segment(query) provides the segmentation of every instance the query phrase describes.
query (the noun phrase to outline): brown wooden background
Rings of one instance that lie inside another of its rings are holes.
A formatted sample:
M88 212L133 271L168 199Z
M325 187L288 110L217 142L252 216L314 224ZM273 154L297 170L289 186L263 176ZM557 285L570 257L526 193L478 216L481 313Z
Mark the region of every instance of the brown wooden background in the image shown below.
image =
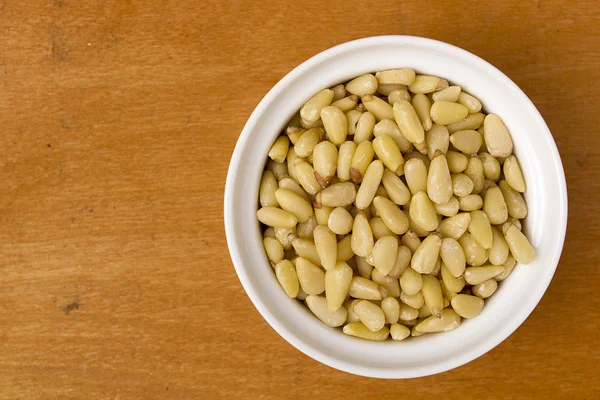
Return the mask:
M599 130L600 122L600 9L597 1L394 1L222 1L204 0L152 1L0 0L0 399L321 399L429 398L446 399L599 398L600 217L597 211L600 158ZM563 158L569 188L570 216L566 246L556 276L538 308L517 332L488 354L461 368L433 377L404 381L385 381L355 377L326 367L301 354L277 335L252 307L235 274L225 244L222 217L222 196L230 154L248 116L268 89L300 62L329 47L356 38L383 34L412 34L444 40L480 55L507 73L534 101L551 128Z

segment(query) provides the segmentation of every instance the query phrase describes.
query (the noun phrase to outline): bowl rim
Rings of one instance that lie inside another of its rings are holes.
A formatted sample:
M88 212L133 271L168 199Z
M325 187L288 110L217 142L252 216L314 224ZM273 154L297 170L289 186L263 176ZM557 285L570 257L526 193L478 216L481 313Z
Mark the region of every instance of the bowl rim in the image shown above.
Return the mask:
M443 372L465 364L488 352L510 336L528 317L538 304L549 285L558 265L564 244L566 234L568 211L568 199L563 165L555 142L546 123L529 97L506 75L490 63L472 53L448 43L423 37L399 35L385 35L357 39L334 46L315 55L293 69L274 85L258 104L247 121L238 139L230 161L226 181L224 195L224 225L229 252L239 280L251 301L268 324L285 340L297 349L317 361L336 369L350 373L368 377L397 379L427 376ZM327 60L348 51L367 45L386 44L406 44L450 51L463 58L468 62L486 70L522 96L531 110L537 124L541 128L539 134L549 141L552 152L551 156L556 162L558 180L556 189L559 199L558 203L560 207L558 241L559 245L552 254L552 272L535 302L520 314L518 318L513 318L511 324L503 329L505 333L479 346L476 351L461 355L423 370L417 368L414 374L393 374L394 368L387 369L363 367L328 355L308 345L298 338L295 333L273 316L249 282L248 275L245 270L244 263L238 251L234 231L237 225L231 220L235 199L234 182L239 172L240 159L252 132L261 116L269 107L273 100L283 88L308 70Z

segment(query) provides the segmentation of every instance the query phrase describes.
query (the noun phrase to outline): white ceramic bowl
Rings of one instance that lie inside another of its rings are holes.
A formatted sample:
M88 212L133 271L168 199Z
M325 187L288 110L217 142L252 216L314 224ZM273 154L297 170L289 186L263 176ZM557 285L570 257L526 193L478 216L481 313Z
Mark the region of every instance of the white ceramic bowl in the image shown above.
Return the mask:
M231 160L225 190L224 215L227 240L234 266L241 282L251 300L268 323L288 342L307 355L329 366L358 375L383 378L405 378L431 375L462 365L484 354L509 336L528 316L539 302L550 282L557 266L565 238L567 215L567 199L565 178L559 154L548 127L531 101L509 78L489 63L466 51L445 43L424 38L403 36L380 36L351 41L327 50L306 61L289 73L270 90L253 112L240 135ZM371 342L344 335L340 330L327 327L298 301L287 297L279 285L264 253L256 215L259 182L270 146L292 116L311 96L321 90L362 74L396 67L411 67L419 73L436 75L460 86L481 100L486 111L498 114L509 129L528 185L525 195L530 210L524 229L538 252L535 261L525 266L518 266L486 303L482 314L470 320L464 320L459 328L450 332L428 335L399 342Z

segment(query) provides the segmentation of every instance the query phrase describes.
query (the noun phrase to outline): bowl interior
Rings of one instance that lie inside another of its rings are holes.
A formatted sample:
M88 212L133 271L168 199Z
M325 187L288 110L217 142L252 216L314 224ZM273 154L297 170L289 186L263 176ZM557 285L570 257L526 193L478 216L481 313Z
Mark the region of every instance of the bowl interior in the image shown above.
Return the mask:
M262 101L252 115L240 137L233 156L227 180L225 200L225 221L228 243L236 270L245 289L259 311L281 336L306 354L330 366L353 373L369 376L392 378L423 376L443 371L465 363L481 355L509 336L527 317L541 298L552 277L560 256L566 228L566 189L561 162L550 132L535 107L519 88L496 68L468 52L441 42L415 37L392 36L363 39L338 46L321 53L299 66L278 83ZM278 284L264 252L256 216L259 181L270 145L296 111L316 92L364 73L399 67L412 67L419 73L440 76L480 99L486 111L499 114L511 133L528 186L525 195L529 210L524 229L537 250L536 260L527 266L518 266L487 302L483 312L474 319L464 321L458 329L445 333L428 335L401 342L390 341L374 343L346 336L339 330L324 325L296 300L289 299Z

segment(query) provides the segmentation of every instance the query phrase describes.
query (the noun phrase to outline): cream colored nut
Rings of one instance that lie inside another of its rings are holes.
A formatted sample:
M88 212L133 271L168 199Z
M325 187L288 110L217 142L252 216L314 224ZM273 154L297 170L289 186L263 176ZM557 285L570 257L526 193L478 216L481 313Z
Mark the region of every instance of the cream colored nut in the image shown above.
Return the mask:
M383 164L381 160L374 160L369 166L366 171L361 184L356 195L355 206L361 210L367 208L373 200L381 182L384 169Z
M353 203L356 198L356 188L354 184L350 182L334 183L327 188L318 193L315 198L315 208L319 208L323 206L332 207L344 207ZM327 222L323 223L327 225Z
M295 160L294 165L298 180L298 182L306 192L312 195L316 195L321 189L320 183L316 180L313 167L307 162L300 158Z
M376 305L367 300L363 300L354 306L354 311L359 318L360 321L370 330L374 332L378 331L384 327L385 323L385 315L382 309Z
M369 220L370 227L374 237L378 239L385 236L394 236L395 234L388 228L380 217L374 217Z
M358 322L359 320L358 316L354 313L354 306L360 302L362 300L353 300L347 299L343 304L341 308L345 308L347 310L347 314L346 323Z
M340 145L338 156L337 169L338 178L343 182L350 181L350 170L353 157L357 148L356 143L350 141L346 141Z
M449 144L449 133L447 128L443 125L433 124L429 130L425 134L427 149L427 154L430 159L433 159L434 155L438 150L445 154L448 152Z
M458 98L457 102L467 107L468 111L470 114L475 113L479 113L482 108L482 105L480 101L474 97L466 93L462 92L461 92Z
M288 236L289 237L295 252L300 257L302 257L308 260L317 266L321 266L321 261L316 248L314 241L310 239L306 238L301 238L293 234Z
M471 218L469 213L463 212L451 217L445 219L440 222L439 226L439 230L444 238L448 237L457 240L466 232L470 223Z
M336 101L345 97L347 94L344 84L338 84L330 89L334 93L332 101Z
M372 259L374 266L381 274L386 275L390 273L394 266L396 259L398 248L398 239L394 236L384 236L375 242L373 250L370 256Z
M305 300L308 307L317 318L330 327L337 327L343 325L347 318L347 311L344 307L340 307L335 311L330 311L328 307L326 297L321 296L308 295Z
M504 271L504 266L485 265L483 266L470 267L466 268L464 276L466 282L471 285L476 285L493 278L498 275Z
M288 150L288 154L286 160L286 165L288 172L289 175L294 181L299 182L295 167L296 163L296 160L299 158L295 152L294 148L292 147ZM282 180L286 177L283 177L278 180L280 181Z
M394 141L390 136L383 135L374 139L372 143L374 151L377 156L387 168L396 173L402 173L404 164L404 160L400 150Z
M458 197L463 197L468 195L472 193L474 187L473 183L469 177L462 173L452 174L451 178L452 180L453 193Z
M348 324L343 327L343 331L346 335L353 336L364 339L368 340L377 341L383 341L387 339L389 335L389 329L385 326L378 331L374 332L370 330L361 322L354 322Z
M355 255L352 250L351 243L351 235L349 235L340 240L337 244L337 260L346 262L351 263Z
M490 249L492 246L492 238L493 240L491 225L489 220L486 214L483 211L477 210L471 212L471 221L468 229L473 237L480 245L486 249Z
M411 337L417 337L425 335L426 333L416 330L416 325L417 321L415 321L415 325L412 326L411 331Z
M278 202L282 209L294 215L298 222L306 222L313 216L313 209L310 203L305 198L290 190L286 189L276 189L275 195Z
M372 142L368 141L365 141L359 144L352 158L350 172L350 178L353 182L357 183L361 182L365 173L367 169L371 163L374 157L374 152Z
M420 192L415 193L411 200L409 213L412 221L421 228L427 231L433 231L438 227L439 221L435 210L431 201L425 192L420 191Z
M278 184L280 189L286 189L292 191L297 194L303 198L307 200L309 200L308 194L306 192L293 178L289 177L284 177L286 178L281 179Z
M382 176L382 183L388 195L389 199L398 205L404 205L409 203L411 195L411 192L398 176L388 169L385 169Z
M519 262L523 264L527 264L534 260L535 256L535 250L525 235L513 225L509 223L505 223L502 228L505 239L514 258Z
M418 94L424 94L433 92L441 90L446 88L449 86L447 81L438 77L426 75L417 75L413 83L408 85L409 90L413 93Z
M414 328L416 331L424 333L440 332L444 332L452 330L457 328L461 323L461 318L454 310L450 309L443 309L439 314L439 316L434 315L417 324Z
M273 207L263 207L257 211L257 217L260 222L268 226L284 228L290 228L295 227L298 221L294 215L290 213L279 208Z
M317 144L313 152L313 167L315 171L315 178L322 187L326 187L330 185L335 175L337 164L338 151L335 145L328 141L324 141Z
M288 260L283 260L276 264L275 269L276 276L280 284L284 290L287 295L291 298L295 298L298 294L299 290L299 284L295 268L293 264Z
M474 114L470 114L463 120L447 126L450 134L451 134L460 130L473 129L477 129L481 127L484 122L485 116L481 113L476 113Z
M354 95L350 95L350 96L345 97L332 103L330 105L339 109L343 112L345 113L355 108L357 105L359 99L358 96Z
M284 251L282 245L275 238L269 237L263 238L263 244L266 253L269 260L276 264L282 260L284 256Z
M509 217L507 221L508 222L514 225L517 229L522 230L522 225L520 221L521 220L516 219L512 217Z
M428 176L427 167L421 159L417 158L413 158L406 161L404 165L404 172L406 179L408 187L413 195L419 192L427 192L427 186Z
M430 112L432 120L437 124L444 125L448 125L456 123L464 119L468 114L468 109L464 106L460 104L446 101L437 101L432 104Z
M514 189L503 179L499 184L500 189L507 207L508 213L511 217L518 219L522 219L526 217L528 213L528 208L526 203L524 199L520 193Z
M289 175L286 163L278 163L270 159L267 163L266 169L272 172L278 181L285 177L289 176Z
M459 201L455 197L451 197L447 203L443 204L437 204L433 203L434 208L437 213L443 216L450 217L454 216L458 213L459 209Z
M375 76L380 85L387 84L392 84L411 85L415 80L415 71L409 68L403 68L401 69L393 69L377 72Z
M410 264L411 258L412 256L411 251L408 247L404 246L399 246L396 258L393 269L387 276L391 278L398 279Z
M442 289L446 288L449 291L453 293L458 293L462 291L465 285L465 279L461 276L457 278L447 267L445 263L441 263L441 274L442 280L443 286L442 284ZM452 295L448 297L453 297Z
M503 165L503 170L506 182L515 190L522 193L526 190L526 186L524 177L517 159L514 155L511 155L506 158Z
M407 327L403 325L399 324L395 323L397 324L392 324L390 327L390 334L393 340L397 341L401 341L410 336L410 329Z
M475 194L471 194L466 196L458 198L459 203L459 207L461 211L468 211L468 212L482 209L483 201L480 195Z
M423 307L425 303L424 304L424 299L421 292L419 292L413 295L407 295L406 293L402 292L401 292L400 296L400 300L405 304L417 310Z
M318 120L314 121L308 121L304 119L301 120L301 124L302 128L307 130L310 129L320 127L322 128L323 126L322 120L319 118Z
M412 100L412 104L423 127L425 131L431 130L432 125L432 121L430 115L431 102L427 96L423 94L416 94Z
M450 141L455 148L462 152L466 154L474 154L478 152L480 147L481 147L482 141L481 135L475 130L461 130L454 133L450 136Z
M387 292L385 296L382 295L382 298L387 296L396 297L400 297L400 289L399 280L382 274L376 269L372 269L371 279L380 285L380 290L383 288Z
M330 105L333 99L334 93L331 89L325 89L315 95L304 104L300 111L301 118L307 121L312 122L317 121L320 117L320 111L325 107Z
M484 177L483 166L482 162L479 157L474 156L469 159L468 164L464 172L473 182L474 186L473 191L474 194L478 194L482 191L484 184Z
M446 156L449 168L452 173L459 173L463 172L466 168L468 164L468 158L463 154L453 151L449 150L446 154Z
M505 263L508 257L509 253L509 248L507 243L503 235L498 228L492 226L492 236L493 234L492 246L488 252L488 257L491 264L496 265L501 265Z
M498 275L494 277L495 280L500 281L501 281L507 278L510 274L516 265L516 261L513 256L509 254L509 255L506 261L503 265L504 269L504 271Z
M410 216L409 210L403 210L409 221L409 229L415 232L416 235L422 238L427 237L433 231L427 230L426 230L421 227L412 220ZM441 220L441 216L438 216L438 221ZM407 208L409 207L404 207Z
M437 278L431 275L422 275L422 287L421 292L423 296L425 303L429 311L433 316L437 316L439 319L440 313L444 307L443 297L440 284Z
M385 101L377 97L370 95L366 95L361 98L362 102L367 110L372 113L375 117L377 121L381 121L383 119L394 119L394 114L392 110L392 106Z
M433 93L432 98L434 102L441 101L456 102L461 94L461 86L450 86L437 92Z
M448 237L443 239L441 243L440 254L445 266L451 273L453 277L458 278L463 275L466 265L466 257L463 249L457 240L450 237ZM455 291L459 292L460 290Z
M343 143L346 139L348 131L348 126L346 116L339 108L332 106L328 106L323 108L320 113L327 136L330 142L336 145ZM303 138L301 137L299 141Z
M398 126L393 120L387 119L383 119L377 123L373 129L373 133L375 137L379 137L385 135L392 137L398 147L402 153L406 153L412 149L412 144L402 135Z
M346 90L351 93L358 96L373 95L377 90L378 84L378 80L371 74L364 74L352 80L346 84Z
M340 308L346 297L351 281L353 273L351 269L346 262L338 262L333 269L326 271L325 276L325 290L329 311L335 311Z
M487 260L487 252L485 248L479 244L470 233L466 232L458 241L464 251L467 264L474 266L479 266L484 264Z
M427 177L427 193L429 198L436 204L445 204L452 198L453 190L453 185L448 165L444 154L439 150L431 161Z
M497 183L500 178L501 174L501 169L500 164L496 158L485 152L479 154L482 161L485 179L490 180Z
M411 268L422 274L430 274L434 269L439 258L441 244L442 240L440 235L434 233L425 238L416 250L411 261Z
M486 191L485 193L483 205L483 210L486 214L493 225L500 225L507 221L508 217L508 208L500 188L493 183Z
M399 128L402 135L411 142L415 144L424 142L425 136L423 127L413 106L407 100L402 100L394 104L393 108L392 119L394 119Z
M386 323L395 324L397 323L399 318L400 312L400 304L396 298L392 297L385 297L381 302L381 309L384 311Z
M351 232L353 221L353 219L349 212L343 207L336 207L331 213L328 219L328 226L331 231L338 235L345 235Z
M319 225L327 225L330 216L333 211L334 208L329 206L319 205L319 207L315 208L315 216Z
M381 300L381 296L379 290L379 285L371 280L360 276L354 276L351 281L348 293L351 297L358 299L371 300Z
M325 288L325 274L322 269L312 263L308 260L302 257L297 257L296 259L295 266L300 286L303 291L309 295L318 295L324 292Z
M272 146L268 154L269 158L270 158L276 162L281 163L285 161L289 147L289 137L281 135L276 140Z
M292 244L291 242L292 234L296 234L296 228L295 226L292 228L286 228L274 227L274 234L276 239L281 243L285 251L292 249Z
M513 143L510 134L500 118L494 114L490 114L485 117L484 126L484 137L487 149L490 154L495 157L507 157L512 154L513 148Z
M271 171L265 170L262 176L259 188L259 202L262 207L275 207L279 206L275 196L275 192L278 188L278 183L274 175Z
M373 271L374 267L368 263L364 257L356 256L355 258L357 266L357 270L360 276L367 279L370 279Z
M392 91L401 89L405 90L407 89L406 85L400 84L382 84L380 83L377 88L377 92L385 96L389 96L390 95Z
M457 294L451 301L451 305L455 312L463 318L472 318L480 314L484 306L484 302L481 298L474 296L462 294Z
M364 141L368 140L372 140L373 134L373 130L376 123L375 116L369 112L364 112L360 117L357 123L353 140L355 143L359 144Z
M386 226L395 234L400 235L405 233L409 227L409 221L405 214L390 200L380 196L374 197L373 203L374 207Z
M483 299L489 298L493 294L494 294L498 286L496 279L489 279L485 281L472 287L472 291L474 295Z
M306 131L299 137L295 146L294 145L294 150L299 157L306 157L311 156L315 147L320 141L325 131L321 128L313 128Z
M325 226L324 225L320 225L315 228L313 233L316 250L320 260L320 264L327 270L333 269L336 264L337 258L337 242L336 235Z
M392 106L397 103L403 100L409 101L410 102L411 101L411 97L407 89L398 89L397 90L393 90L388 96L388 103Z
M402 244L410 249L410 250L413 254L421 243L421 241L417 234L413 231L409 229L403 236L401 240Z
M368 220L363 212L359 212L356 216L354 220L351 238L352 249L357 256L366 257L371 254L374 245L374 241Z
M419 309L416 309L406 304L401 304L400 307L399 319L404 322L409 321L411 321L417 319L419 314ZM423 306L424 302L424 301L421 294L421 307ZM420 293L418 293L418 294L414 296L420 296Z
M422 286L423 282L423 276L411 268L407 268L401 276L399 282L402 292L410 296L416 294L421 291Z
M358 122L363 113L363 112L362 112L355 109L349 111L345 114L347 122L347 129L348 135L354 135L355 133Z

